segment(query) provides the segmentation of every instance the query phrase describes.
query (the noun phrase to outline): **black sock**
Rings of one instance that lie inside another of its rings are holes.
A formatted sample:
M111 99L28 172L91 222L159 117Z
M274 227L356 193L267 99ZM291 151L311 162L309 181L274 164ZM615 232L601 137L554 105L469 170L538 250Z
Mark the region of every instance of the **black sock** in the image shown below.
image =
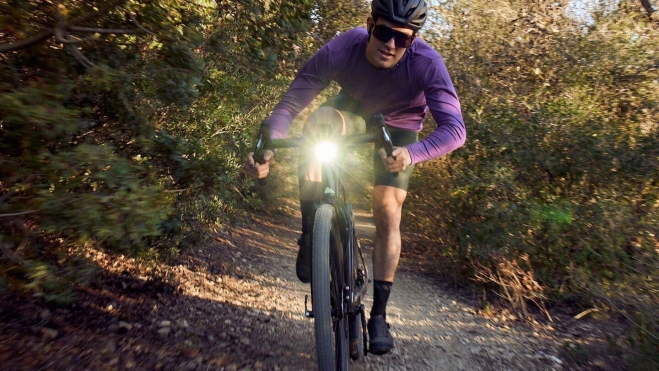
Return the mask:
M380 315L386 318L386 307L390 293L393 283L391 282L376 280L374 280L373 288L374 286L373 304L371 312L371 317L375 315Z

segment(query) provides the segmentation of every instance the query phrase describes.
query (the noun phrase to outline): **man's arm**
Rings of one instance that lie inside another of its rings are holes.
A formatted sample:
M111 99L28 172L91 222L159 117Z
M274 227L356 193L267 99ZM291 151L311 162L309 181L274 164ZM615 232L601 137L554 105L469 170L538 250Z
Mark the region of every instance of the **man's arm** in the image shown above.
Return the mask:
M272 138L283 138L288 136L291 124L304 108L311 103L320 92L331 82L332 78L333 65L331 60L330 45L332 41L316 52L309 61L307 61L297 74L286 93L280 101L275 107L269 119Z
M437 57L422 76L423 80L421 82L429 109L437 124L435 131L418 142L407 146L413 164L443 156L462 146L466 139L466 131L458 97L447 70L441 58Z

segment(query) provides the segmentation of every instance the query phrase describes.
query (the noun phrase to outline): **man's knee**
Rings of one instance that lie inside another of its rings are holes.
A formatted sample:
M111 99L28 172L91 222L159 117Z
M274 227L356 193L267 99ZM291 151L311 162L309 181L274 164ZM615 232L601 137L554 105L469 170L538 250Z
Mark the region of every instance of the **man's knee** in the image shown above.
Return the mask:
M406 197L407 191L395 187L387 186L375 186L373 194L373 208L374 218L379 222L383 224L390 224L399 222L402 214L402 206Z
M407 191L403 189L386 185L375 185L373 192L373 204L374 208L379 209L388 210L389 212L399 210L401 209L407 195Z

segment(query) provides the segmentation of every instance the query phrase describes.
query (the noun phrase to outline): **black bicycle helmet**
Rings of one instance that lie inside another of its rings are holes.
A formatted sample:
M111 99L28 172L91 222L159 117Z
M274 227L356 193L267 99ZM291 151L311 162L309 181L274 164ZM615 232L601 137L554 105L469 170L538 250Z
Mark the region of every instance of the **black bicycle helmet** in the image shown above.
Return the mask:
M427 5L425 0L372 0L371 8L373 17L382 17L388 20L402 24L416 31L421 29L427 17Z

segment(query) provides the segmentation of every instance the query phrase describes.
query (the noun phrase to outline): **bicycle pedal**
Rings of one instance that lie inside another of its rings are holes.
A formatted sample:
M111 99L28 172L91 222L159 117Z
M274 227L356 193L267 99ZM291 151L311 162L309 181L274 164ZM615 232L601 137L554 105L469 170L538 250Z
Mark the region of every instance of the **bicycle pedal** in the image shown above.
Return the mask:
M356 277L357 276L355 280L355 286L359 288L360 288L365 284L366 280L366 274L363 268L358 268Z
M305 305L304 303L305 309L305 316L308 318L314 318L314 316L313 311L309 310L307 305L308 301L308 295L305 295Z

